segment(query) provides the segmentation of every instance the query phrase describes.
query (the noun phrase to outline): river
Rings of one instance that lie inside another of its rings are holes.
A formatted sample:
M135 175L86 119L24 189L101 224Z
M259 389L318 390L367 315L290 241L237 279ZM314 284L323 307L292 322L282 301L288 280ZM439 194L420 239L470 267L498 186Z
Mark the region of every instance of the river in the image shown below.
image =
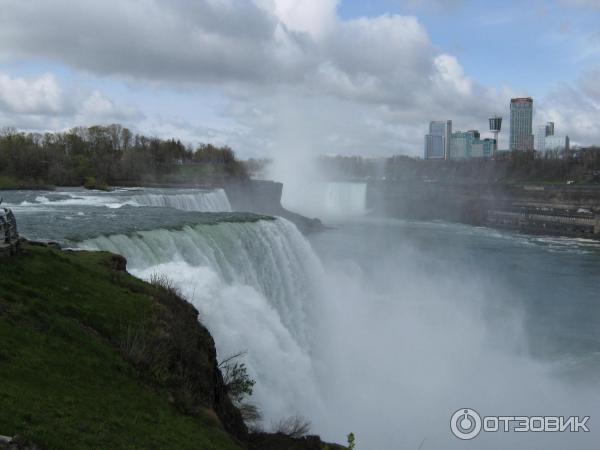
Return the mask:
M365 196L363 188L338 184L326 188L321 213L331 209L335 214L325 219L331 230L305 237L288 221L232 211L224 192L162 189L124 189L109 193L71 189L48 192L16 191L1 194L16 214L20 232L28 238L56 240L71 248L116 251L128 258L128 271L144 279L161 272L170 277L200 312L200 318L214 335L220 359L243 350L250 373L257 382L252 400L263 412L265 429L278 419L298 414L312 421L312 431L330 440L343 442L348 432L355 432L359 450L466 448L589 448L598 441L600 414L600 276L600 242L559 238L535 237L441 222L418 222L371 217L356 198ZM483 416L564 415L590 416L590 433L483 433L471 442L459 440L450 433L450 415L459 408L473 408Z

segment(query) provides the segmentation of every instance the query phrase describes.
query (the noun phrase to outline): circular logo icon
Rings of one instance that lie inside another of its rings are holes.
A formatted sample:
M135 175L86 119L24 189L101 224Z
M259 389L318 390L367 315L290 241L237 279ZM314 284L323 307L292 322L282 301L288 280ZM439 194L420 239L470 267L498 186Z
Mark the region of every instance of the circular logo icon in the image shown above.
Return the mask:
M463 408L456 411L451 417L450 426L452 433L458 438L464 440L469 440L475 438L480 433L482 424L481 417L475 410L468 408Z

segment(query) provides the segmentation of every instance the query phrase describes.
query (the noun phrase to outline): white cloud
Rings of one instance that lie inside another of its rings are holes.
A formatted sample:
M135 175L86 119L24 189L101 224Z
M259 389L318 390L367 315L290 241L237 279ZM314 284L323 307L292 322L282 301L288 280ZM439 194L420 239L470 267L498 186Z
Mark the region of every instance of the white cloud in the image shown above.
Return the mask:
M28 130L42 130L61 129L76 125L83 125L95 123L126 121L140 118L141 114L134 108L128 107L116 106L112 100L97 90L91 91L77 87L69 87L65 90L54 75L48 74L30 78L12 77L0 71L0 123L4 126L11 126Z
M0 109L17 114L58 114L62 108L62 92L55 77L51 74L47 74L37 77L27 79L25 78L12 78L5 74L0 73Z
M294 31L307 33L315 39L319 39L333 31L337 21L336 10L339 0L306 0L299 2L296 0L265 0L258 3L268 11L274 13L281 22L289 29Z
M152 96L152 91L212 89L227 97L229 103L216 112L236 123L219 129L194 123L195 118L177 119L178 105L165 104L161 117L140 119L137 110L115 105L114 101L94 88L68 102L53 77L26 107L8 94L0 97L0 104L16 113L39 112L68 115L74 122L121 120L147 127L149 133L175 131L201 140L229 141L245 154L258 154L266 148L281 152L285 136L304 142L304 152L392 153L401 151L421 155L422 136L430 119L453 118L457 128L485 128L488 113L506 111L511 91L507 88L495 89L482 85L466 73L457 58L434 47L424 26L413 16L392 15L344 20L337 16L338 0L208 0L160 2L156 0L108 1L29 0L3 0L0 22L0 58L7 62L15 60L53 61L88 73L92 76L124 81L142 96ZM411 7L431 7L441 2L430 0L409 2ZM53 98L53 83L58 93ZM594 92L593 85L584 92Z

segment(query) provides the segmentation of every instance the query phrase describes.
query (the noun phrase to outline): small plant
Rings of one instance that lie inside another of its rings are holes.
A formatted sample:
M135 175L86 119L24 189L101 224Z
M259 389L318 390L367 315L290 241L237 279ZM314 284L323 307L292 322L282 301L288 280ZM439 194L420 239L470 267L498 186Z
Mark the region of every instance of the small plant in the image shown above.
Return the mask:
M356 445L355 442L355 437L354 433L350 433L347 437L348 445L348 450L354 450Z
M262 417L261 411L255 404L243 401L248 397L252 395L255 382L249 375L245 364L236 360L245 355L245 352L240 352L223 360L218 366L223 375L223 380L228 394L233 403L239 410L245 423L252 428L258 428Z
M150 277L149 281L151 285L173 296L178 297L182 297L182 294L179 288L176 286L174 281L164 274L157 273L153 273Z
M247 371L246 364L235 360L245 355L245 352L241 352L227 358L218 365L222 372L224 381L224 382L231 400L235 403L241 404L241 403L245 397L252 395L255 381L251 379Z

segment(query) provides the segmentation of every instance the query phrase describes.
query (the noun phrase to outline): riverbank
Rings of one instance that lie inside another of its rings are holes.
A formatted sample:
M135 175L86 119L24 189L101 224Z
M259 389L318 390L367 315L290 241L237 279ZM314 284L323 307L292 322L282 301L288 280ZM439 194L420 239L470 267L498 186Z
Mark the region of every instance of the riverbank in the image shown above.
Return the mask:
M42 449L144 449L155 448L220 450L225 449L320 449L322 444L318 438L300 439L268 434L257 437L248 433L240 412L229 399L228 388L219 369L213 338L198 320L198 312L167 285L147 283L128 275L124 258L104 252L71 252L33 243L24 243L19 254L0 260L0 384L0 435L19 436L22 442L33 442ZM283 439L283 446L271 445Z
M368 183L367 207L375 214L393 217L427 220L442 220L494 228L509 229L523 233L600 239L600 186L591 184L573 185L549 183L493 183L413 181L409 183L386 181L377 181Z

